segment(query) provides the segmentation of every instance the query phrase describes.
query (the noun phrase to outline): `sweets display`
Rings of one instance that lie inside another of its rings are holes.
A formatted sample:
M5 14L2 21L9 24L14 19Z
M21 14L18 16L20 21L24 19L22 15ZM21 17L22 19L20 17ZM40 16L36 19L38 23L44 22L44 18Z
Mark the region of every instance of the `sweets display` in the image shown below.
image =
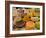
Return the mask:
M13 15L12 13L13 21L13 29L16 30L39 30L40 28L40 9L38 8L31 8L19 7L14 7L13 10Z

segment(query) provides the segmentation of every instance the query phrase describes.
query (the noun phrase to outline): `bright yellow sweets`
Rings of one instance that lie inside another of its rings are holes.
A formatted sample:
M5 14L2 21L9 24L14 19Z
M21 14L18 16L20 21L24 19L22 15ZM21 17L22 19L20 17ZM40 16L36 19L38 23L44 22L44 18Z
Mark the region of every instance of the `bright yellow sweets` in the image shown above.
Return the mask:
M36 13L34 9L32 8L33 9L28 9L27 14L27 15L31 17L36 16Z
M31 13L32 11L31 16L36 16L36 13L34 9L30 10Z
M31 16L30 17L32 16L32 11L31 13L32 9L27 9L27 16Z
M36 28L35 27L35 23L31 21L27 21L29 22L26 22L26 28L24 29L29 30Z
M30 21L31 19L29 16L25 15L23 19L23 21Z

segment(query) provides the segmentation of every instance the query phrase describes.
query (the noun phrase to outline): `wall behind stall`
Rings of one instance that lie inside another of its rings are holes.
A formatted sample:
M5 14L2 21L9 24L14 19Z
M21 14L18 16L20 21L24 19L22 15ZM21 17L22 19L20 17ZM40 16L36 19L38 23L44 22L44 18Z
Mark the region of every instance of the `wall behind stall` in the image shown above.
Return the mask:
M0 38L5 38L4 36L5 36L5 0L0 0ZM11 38L46 38L46 35L39 35L39 36L24 36L24 37L11 37ZM46 3L46 0L14 0L14 1L25 1L25 2L43 2ZM45 13L45 19L46 19L46 13ZM46 23L45 23L45 27L46 27ZM45 34L46 34L46 31L45 31ZM45 8L46 9L46 7ZM45 21L46 22L46 20ZM46 30L46 28L45 29ZM12 0L13 1L13 0ZM46 5L45 6L46 6ZM46 12L46 11L45 12Z

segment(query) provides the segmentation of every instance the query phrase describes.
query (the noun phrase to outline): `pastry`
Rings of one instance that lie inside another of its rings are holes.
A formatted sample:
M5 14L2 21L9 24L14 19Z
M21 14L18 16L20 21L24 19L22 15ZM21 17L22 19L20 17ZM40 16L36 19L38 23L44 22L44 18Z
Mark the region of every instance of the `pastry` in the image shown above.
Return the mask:
M29 22L26 22L25 30L26 28L26 30L30 30L35 28L35 23L31 21L27 21Z

